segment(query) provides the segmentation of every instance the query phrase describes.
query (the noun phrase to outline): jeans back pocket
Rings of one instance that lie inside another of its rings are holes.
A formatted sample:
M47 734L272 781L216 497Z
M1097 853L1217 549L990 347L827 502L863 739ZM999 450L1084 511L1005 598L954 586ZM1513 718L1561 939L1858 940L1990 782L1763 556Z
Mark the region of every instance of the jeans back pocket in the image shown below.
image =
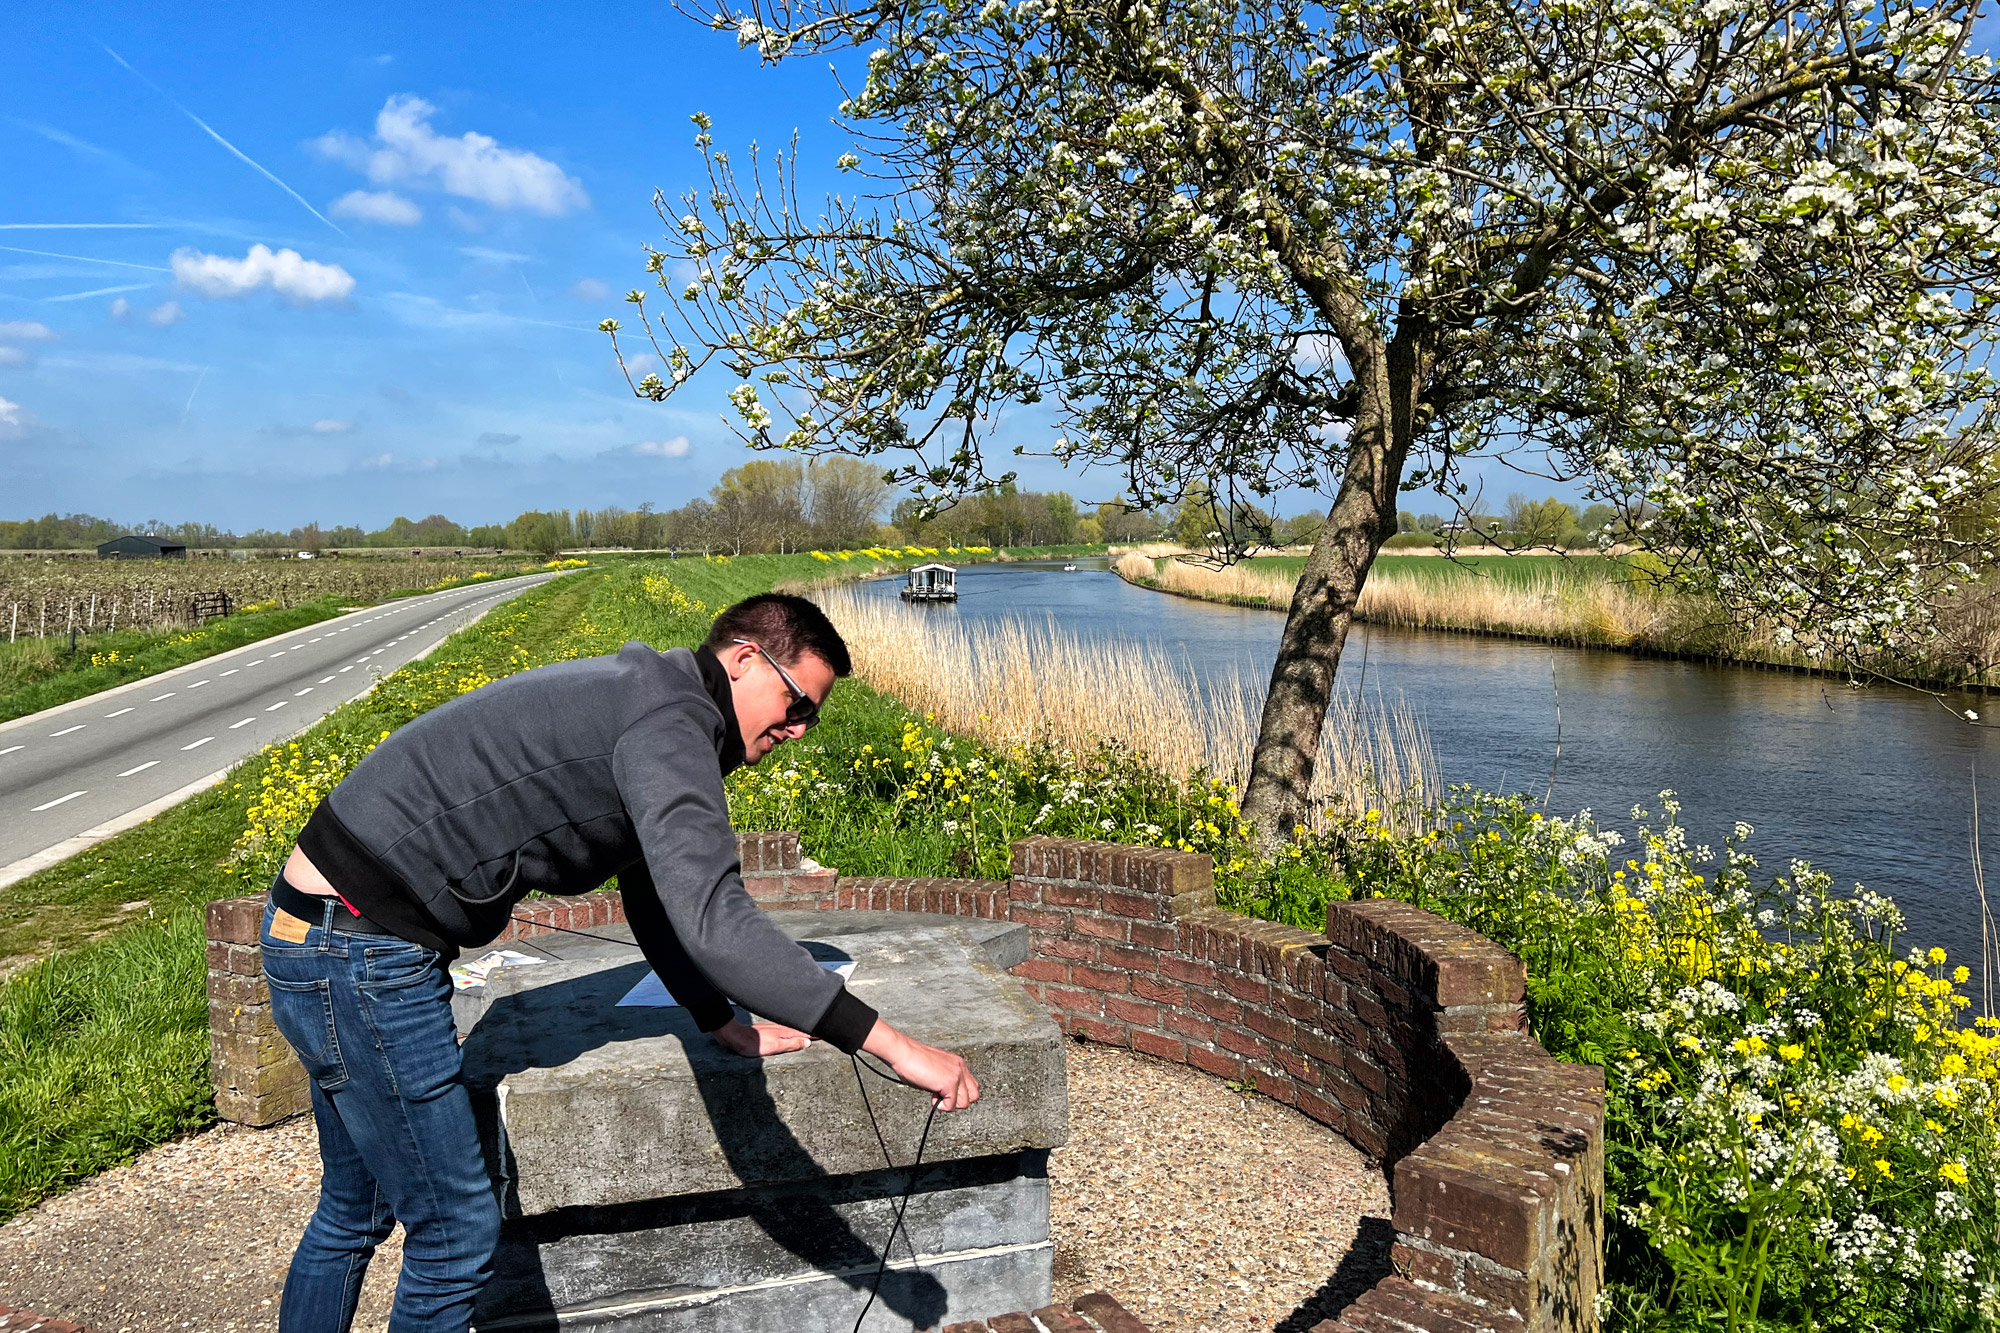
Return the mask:
M348 1078L338 1043L329 981L325 978L292 981L271 975L267 967L266 976L274 1025L297 1054L309 1075L324 1088L332 1089L345 1084Z

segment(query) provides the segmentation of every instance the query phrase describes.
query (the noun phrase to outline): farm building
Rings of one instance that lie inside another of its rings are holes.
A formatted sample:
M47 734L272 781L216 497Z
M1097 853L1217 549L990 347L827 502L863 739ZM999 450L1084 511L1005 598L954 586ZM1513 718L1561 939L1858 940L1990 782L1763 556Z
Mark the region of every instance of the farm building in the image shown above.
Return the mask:
M127 534L98 545L97 550L100 559L184 559L187 555L187 547L182 543L161 537Z

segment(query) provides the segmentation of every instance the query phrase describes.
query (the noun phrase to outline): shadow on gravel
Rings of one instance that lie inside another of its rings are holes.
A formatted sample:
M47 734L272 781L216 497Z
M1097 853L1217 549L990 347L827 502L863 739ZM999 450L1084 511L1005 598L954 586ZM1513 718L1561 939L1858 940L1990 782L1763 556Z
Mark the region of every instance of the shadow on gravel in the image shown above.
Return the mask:
M1390 1221L1382 1217L1362 1216L1354 1241L1334 1272L1321 1287L1275 1326L1274 1333L1303 1333L1321 1321L1338 1317L1342 1311L1392 1271L1391 1254L1396 1232Z

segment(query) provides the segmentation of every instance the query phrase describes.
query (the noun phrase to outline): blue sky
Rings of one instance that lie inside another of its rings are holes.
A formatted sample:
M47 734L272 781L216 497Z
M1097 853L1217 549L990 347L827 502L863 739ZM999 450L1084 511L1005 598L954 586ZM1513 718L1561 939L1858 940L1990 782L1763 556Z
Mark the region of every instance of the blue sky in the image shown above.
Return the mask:
M467 523L507 518L528 507L681 504L749 455L720 422L721 380L664 406L640 402L627 392L596 321L627 312L619 295L645 280L640 244L660 237L652 191L676 196L698 179L690 113L711 112L720 145L779 144L799 130L810 189L823 193L848 142L828 122L839 95L825 64L771 69L666 7L397 6L0 6L0 302L0 517L80 510L132 519L199 519L237 528L361 522L440 511Z
M645 281L641 245L660 236L653 191L675 198L701 178L690 114L713 114L717 145L735 153L800 137L805 198L845 183L832 164L852 144L829 123L840 94L826 65L806 58L775 69L662 5L641 10L496 4L82 6L0 5L0 437L0 518L82 510L128 520L205 521L237 529L362 523L441 511L466 524L505 519L527 508L684 503L750 455L719 420L731 379L714 370L666 406L635 400L618 374L598 320L629 312L619 296ZM1108 500L1120 485L1116 473L1066 474L1050 460L1020 459L1023 484ZM1043 410L1005 418L992 457L1005 466L1014 442L1043 447L1054 435ZM1550 483L1481 464L1490 509L1511 490L1545 495ZM1326 503L1296 491L1279 499L1286 514ZM1440 509L1436 496L1409 495L1407 508Z

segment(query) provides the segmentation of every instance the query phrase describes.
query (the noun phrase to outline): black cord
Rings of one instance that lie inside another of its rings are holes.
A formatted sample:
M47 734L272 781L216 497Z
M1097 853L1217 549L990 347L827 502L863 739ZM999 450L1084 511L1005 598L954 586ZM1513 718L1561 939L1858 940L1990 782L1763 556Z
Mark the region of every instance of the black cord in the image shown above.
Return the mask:
M596 934L592 932L537 921L527 918L510 915L510 920L521 924L534 926L540 929L551 930L580 936L625 947L638 948L636 943ZM522 938L517 938L517 942L529 942Z
M869 1297L854 1325L854 1333L860 1333L861 1327L877 1298L890 1261L897 1234L903 1229L905 1214L914 1190L939 1103L934 1095L905 1189L898 1202L890 1233L882 1249L880 1262L871 1283ZM858 1053L849 1053L863 1101L886 1162L891 1170L896 1169L872 1108L861 1073L864 1067L879 1078L908 1087L915 1087L899 1077L877 1070L871 1062L861 1059ZM917 1256L914 1246L906 1234L904 1238L914 1262Z

